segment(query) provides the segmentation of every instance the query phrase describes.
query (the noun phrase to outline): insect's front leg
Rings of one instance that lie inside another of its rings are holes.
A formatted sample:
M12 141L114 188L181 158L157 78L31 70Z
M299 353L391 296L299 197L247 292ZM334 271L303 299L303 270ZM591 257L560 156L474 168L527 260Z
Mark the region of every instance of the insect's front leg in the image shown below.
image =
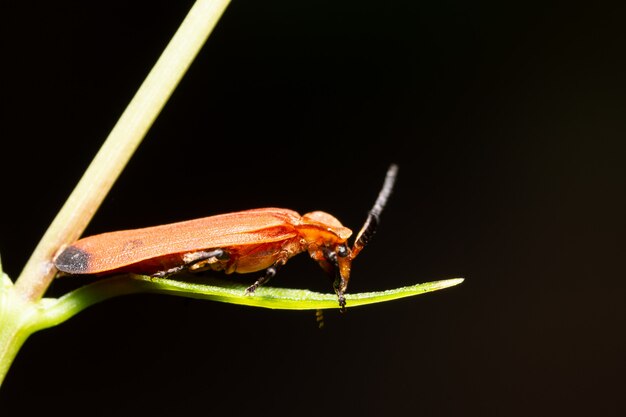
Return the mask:
M264 275L258 279L251 285L245 290L245 294L248 295L254 293L257 288L262 285L266 283L275 276L279 269L283 267L289 258L289 251L281 251L278 256L278 259L269 267L265 271Z
M341 313L345 313L346 309L346 300L344 292L345 282L341 274L338 259L338 251L327 247L322 248L314 248L310 252L310 256L319 264L329 277L333 283L333 287L338 298Z

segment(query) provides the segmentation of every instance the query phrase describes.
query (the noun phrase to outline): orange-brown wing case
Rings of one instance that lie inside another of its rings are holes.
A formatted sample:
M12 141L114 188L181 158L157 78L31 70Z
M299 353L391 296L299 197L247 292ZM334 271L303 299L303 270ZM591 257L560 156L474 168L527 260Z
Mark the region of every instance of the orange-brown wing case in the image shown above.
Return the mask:
M65 249L55 260L56 267L61 271L73 274L99 274L114 271L152 259L165 258L175 255L209 249L235 247L275 242L290 239L297 235L296 228L300 221L300 215L292 210L276 208L263 208L212 216L198 219L145 228L112 232L92 236L81 239Z

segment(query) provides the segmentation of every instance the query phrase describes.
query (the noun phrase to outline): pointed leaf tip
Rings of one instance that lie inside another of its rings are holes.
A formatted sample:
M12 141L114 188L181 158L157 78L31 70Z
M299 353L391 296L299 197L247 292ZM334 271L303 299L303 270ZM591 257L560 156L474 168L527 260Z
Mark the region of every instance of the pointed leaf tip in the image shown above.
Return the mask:
M154 278L142 276L133 276L133 278L142 282L145 291L152 292L170 294L195 298L206 299L236 304L276 309L306 310L313 309L324 309L339 308L336 295L332 293L320 293L307 290L270 287L266 286L258 288L254 294L246 295L245 291L246 285L225 280L212 278L203 280L181 281L168 278ZM382 291L346 294L346 299L349 307L353 307L404 298L451 287L464 282L463 278L450 279L423 283Z

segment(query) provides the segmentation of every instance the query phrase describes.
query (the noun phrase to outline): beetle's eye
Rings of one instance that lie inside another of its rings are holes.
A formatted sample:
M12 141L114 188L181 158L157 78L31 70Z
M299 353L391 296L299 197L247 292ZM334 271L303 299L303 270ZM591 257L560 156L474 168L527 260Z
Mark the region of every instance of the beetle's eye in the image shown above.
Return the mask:
M337 247L336 252L339 257L346 257L348 254L348 250L346 246L342 245Z
M324 257L334 266L337 267L337 252L333 251L329 248L325 248L323 249L324 253Z

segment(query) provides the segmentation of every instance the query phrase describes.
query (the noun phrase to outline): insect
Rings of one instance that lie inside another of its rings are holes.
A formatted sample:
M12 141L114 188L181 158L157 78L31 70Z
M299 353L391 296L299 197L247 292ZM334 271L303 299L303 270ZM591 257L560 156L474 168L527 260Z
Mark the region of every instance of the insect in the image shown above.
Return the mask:
M292 210L280 208L262 208L211 216L198 219L151 227L105 233L84 238L63 249L54 260L57 270L67 274L107 275L130 272L161 277L184 271L196 272L206 270L223 271L227 274L236 273L249 273L265 270L264 274L246 289L246 294L252 294L260 286L268 282L291 257L306 251L333 280L333 285L342 313L346 306L345 294L348 286L352 262L371 239L379 223L379 217L389 197L396 179L398 169L396 165L390 165L383 186L351 248L347 245L352 231L341 224L334 216L322 211L315 211L301 215Z

